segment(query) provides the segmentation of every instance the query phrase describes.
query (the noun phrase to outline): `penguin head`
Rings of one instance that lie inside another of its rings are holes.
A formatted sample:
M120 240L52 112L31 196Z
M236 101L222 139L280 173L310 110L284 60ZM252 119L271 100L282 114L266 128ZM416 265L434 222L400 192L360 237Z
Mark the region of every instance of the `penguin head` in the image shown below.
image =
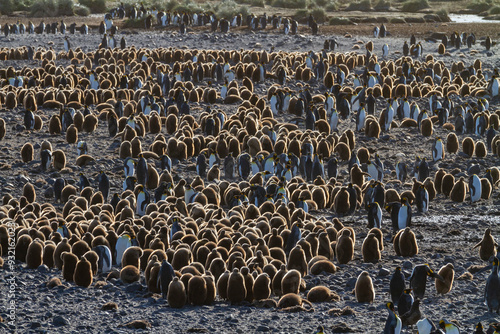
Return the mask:
M494 257L492 263L493 266L499 266L499 264L500 260L496 257Z
M387 302L386 305L387 308L392 311L395 312L394 305L392 302Z

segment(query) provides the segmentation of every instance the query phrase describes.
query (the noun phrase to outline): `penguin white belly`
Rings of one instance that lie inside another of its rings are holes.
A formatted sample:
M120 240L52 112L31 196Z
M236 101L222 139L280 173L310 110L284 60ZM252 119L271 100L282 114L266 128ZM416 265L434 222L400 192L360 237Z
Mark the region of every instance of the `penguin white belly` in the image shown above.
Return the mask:
M406 228L407 227L406 225L408 214L408 210L407 206L403 205L400 209L398 215L398 228L401 230Z

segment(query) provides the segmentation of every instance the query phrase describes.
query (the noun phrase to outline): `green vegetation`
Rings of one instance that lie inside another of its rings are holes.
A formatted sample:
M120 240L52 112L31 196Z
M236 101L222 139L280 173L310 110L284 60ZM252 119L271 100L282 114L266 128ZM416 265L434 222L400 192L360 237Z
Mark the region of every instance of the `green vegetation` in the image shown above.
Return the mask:
M467 3L467 9L472 10L470 11L476 14L477 14L488 11L489 10L495 5L494 1L490 0L473 0Z
M496 15L500 14L500 6L498 5L496 5L492 7L488 12L489 15Z
M436 12L436 15L440 18L441 22L450 22L451 20L446 9L441 9Z
M375 10L380 11L387 11L391 6L391 2L388 0L379 0L375 6L374 7Z
M106 0L79 0L80 4L85 6L89 8L92 13L105 13L107 10L106 4Z
M57 16L58 14L58 6L55 0L38 0L32 4L31 9L30 7L31 16L38 17L48 17Z
M74 9L75 5L73 1L74 0L57 0L57 12L59 16L70 16L74 15Z
M91 13L89 8L83 5L79 4L75 4L74 9L74 14L78 16L87 16Z
M302 9L306 8L308 4L306 0L273 0L272 2L272 6L275 7L281 7L289 9Z
M124 21L123 28L145 28L145 18L141 18L137 19L127 19Z
M249 5L255 7L259 7L264 8L265 6L266 5L264 0L237 0L235 1L239 4L244 4Z
M408 0L403 3L401 10L404 12L418 12L418 11L423 9L430 8L430 6L428 0Z
M343 17L331 17L329 21L329 25L352 25L353 23L349 18Z
M360 1L355 1L350 3L346 9L346 11L369 11L373 10L371 2L371 0L362 0Z

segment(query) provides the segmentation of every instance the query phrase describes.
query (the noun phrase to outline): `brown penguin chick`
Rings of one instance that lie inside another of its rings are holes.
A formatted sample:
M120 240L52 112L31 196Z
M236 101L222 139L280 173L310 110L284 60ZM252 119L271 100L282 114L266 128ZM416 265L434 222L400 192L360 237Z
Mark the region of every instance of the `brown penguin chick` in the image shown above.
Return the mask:
M287 269L289 270L294 269L298 270L301 275L304 276L307 274L307 265L305 253L301 245L296 245L290 252L288 259L287 265Z
M292 311L310 311L310 312L314 311L313 307L310 301L303 299L297 294L293 293L289 293L281 297L278 303L277 308ZM308 309L307 309L302 306L305 305L303 304L308 305Z
M66 164L66 158L65 153L61 150L56 150L52 152L52 157L53 165L55 169L60 170L64 169Z
M228 285L230 274L229 270L225 270L223 274L219 276L219 278L217 281L217 290L219 295L221 299L226 300L228 295L227 294Z
M346 187L342 187L337 193L335 196L334 201L333 207L336 213L340 215L345 215L350 212L351 212L351 200L349 192Z
M121 281L125 284L128 284L133 283L140 280L140 271L137 266L129 265L124 267L123 267L120 272L120 277Z
M317 254L325 256L327 259L332 260L334 257L334 253L331 242L330 240L327 232L321 232L318 236L318 249Z
M442 182L443 178L446 174L445 170L441 168L435 173L434 183L436 191L438 194L442 192Z
M421 134L425 137L429 137L432 135L433 131L433 123L431 119L427 118L421 121Z
M243 276L245 284L246 295L245 300L251 303L253 300L253 291L254 279L250 272L248 267L247 266L243 266L240 270L240 271Z
M450 199L455 202L463 202L465 199L467 192L467 185L465 182L463 177L459 177L461 178L456 182L455 183L450 193Z
M162 265L158 262L153 264L149 272L149 279L147 283L148 289L149 292L156 293L161 293L161 290L158 285L158 277L161 266Z
M394 243L398 243L399 255L405 257L411 257L415 255L419 252L418 246L414 232L407 226L405 229L399 232L394 239Z
M35 122L33 130L36 131L40 131L42 128L44 123L42 119L39 115L35 115Z
M32 203L36 201L36 192L34 186L29 182L25 184L23 188L23 195L29 203Z
M63 260L61 256L62 252L71 252L71 246L67 238L63 238L57 245L53 255L53 261L54 265L57 269L61 270L63 265Z
M89 114L84 117L83 126L83 131L89 133L93 133L96 129L98 124L98 120L96 116L92 114Z
M488 200L491 196L492 192L492 186L490 182L487 178L482 178L480 179L481 183L481 198L484 199Z
M174 277L170 283L168 288L167 297L167 301L170 307L175 308L180 308L184 307L187 301L187 296L184 284L178 277Z
M300 272L294 269L287 271L286 273L283 277L281 281L281 293L284 294L290 293L294 293L298 294L300 289L301 283L301 276Z
M92 272L93 276L97 275L98 269L98 264L99 258L98 254L94 251L91 251L93 250L87 252L81 257L87 259L90 263L91 264Z
M286 265L282 264L280 268L276 273L272 279L271 284L273 294L277 296L281 296L282 294L281 286L282 280L284 276L287 272Z
M459 143L458 138L454 132L450 132L447 137L446 140L446 149L448 153L457 153L459 148Z
M70 282L74 280L73 279L75 271L76 266L78 262L78 257L74 254L64 251L66 252L62 252L61 257L63 261L62 270L63 277L66 281Z
M188 302L193 305L200 306L204 304L207 297L207 289L206 282L204 278L200 276L194 276L189 279L187 292L188 294Z
M2 118L0 118L0 140L1 140L5 137L6 131L6 127L5 120Z
M25 234L18 236L17 241L16 239L15 254L15 259L24 262L26 259L28 248L32 241L32 239L29 235Z
M321 302L340 301L340 297L336 293L331 291L328 287L320 285L314 287L308 292L307 296L307 300L311 302Z
M258 275L254 282L253 287L252 294L253 292L253 298L256 300L264 300L269 298L271 294L271 280L269 274L264 272Z
M140 247L136 246L131 246L133 247L129 247L123 252L121 264L123 268L124 267L128 265L132 265L138 268L140 268L140 259L143 254L143 250Z
M45 264L48 268L52 268L54 267L54 263L53 258L56 247L56 245L54 243L50 242L46 242L45 245L43 252L43 264Z
M445 294L451 291L453 285L454 277L455 271L454 273L454 268L453 264L449 263L448 264L444 266L439 270L438 275L441 276L443 280L441 280L437 278L435 278L435 284L436 290L438 294Z
M350 171L351 183L358 186L362 188L365 181L365 176L369 175L361 170L358 164L354 164Z
M363 271L358 277L355 286L355 295L356 299L359 303L363 303L367 302L369 303L373 303L375 296L375 292L372 280L367 271Z
M482 141L477 141L475 147L475 153L476 157L481 158L482 158L486 157L487 153L487 149L485 143Z
M496 248L498 245L491 234L491 229L487 228L484 233L482 240L473 247L473 249L480 247L479 250L479 254L480 258L484 261L488 261L489 260L491 256L496 256L497 250L496 252Z
M373 263L375 263L381 259L381 255L379 247L379 243L377 238L375 234L371 233L369 233L363 242L362 246L362 250L363 262L368 263L368 262Z
M383 233L379 228L378 228L375 227L370 229L369 234L374 234L377 239L379 243L379 247L380 251L384 250Z
M84 257L82 257L78 262L76 265L74 273L73 279L76 285L84 287L89 287L92 283L93 279L92 268L91 263Z
M364 147L363 147L359 149L358 148L357 155L360 162L361 163L367 163L368 160L370 160L370 153L368 149Z
M32 144L28 142L24 144L21 150L21 158L24 163L26 163L31 162L34 158L34 149Z
M350 159L351 155L351 151L349 147L346 143L340 142L335 146L334 151L334 152L338 154L340 159L340 160L347 161Z
M130 141L122 141L121 146L120 144L119 155L120 159L125 159L128 157L132 157L132 146Z
M234 268L232 272L229 276L227 286L227 299L232 303L239 303L245 300L246 295L246 291L244 278L242 274L240 273L238 268Z
M35 269L42 265L43 261L43 250L44 246L42 241L41 240L37 238L37 239L33 240L28 247L26 255L26 259L25 261L28 269Z
M87 252L91 250L89 245L84 241L82 240L78 240L72 245L72 249L71 252L77 256L79 258L80 258ZM73 237L75 236L74 234Z
M59 278L57 277L53 277L47 282L46 287L50 289L51 289L58 286L61 286L62 284Z
M58 116L59 115L52 115L49 121L49 134L53 135L58 134L60 134L62 130L62 127L60 119Z
M207 290L207 294L206 298L204 302L204 305L212 305L216 298L216 294L215 279L213 275L209 272L208 272L202 276L206 283Z
M453 188L455 183L455 179L453 175L448 173L442 177L441 186L441 193L443 193L448 198Z
M214 164L209 170L207 174L207 179L210 183L211 182L215 180L220 180L220 170L218 165L216 164Z
M340 237L337 241L336 247L336 251L337 261L341 264L346 264L353 259L354 253L354 242L351 236L351 232L349 229L345 229L342 233Z
M68 128L66 132L66 136L65 137L68 144L76 144L78 141L78 130L73 123Z
M462 144L462 149L464 153L470 157L472 157L474 153L475 148L475 144L473 139L469 137L467 137L463 139Z
M172 265L175 270L179 270L185 266L189 265L192 261L192 255L190 250L186 248L178 248L175 252L172 259ZM188 286L188 290L189 292L189 288Z
M336 273L337 269L333 262L325 258L326 259L316 261L313 263L311 262L315 259L313 258L309 263L308 265L310 269L309 268L309 273L313 275L319 275L324 272L331 274L332 274Z
M438 54L443 55L446 53L446 46L442 43L440 43L438 47Z

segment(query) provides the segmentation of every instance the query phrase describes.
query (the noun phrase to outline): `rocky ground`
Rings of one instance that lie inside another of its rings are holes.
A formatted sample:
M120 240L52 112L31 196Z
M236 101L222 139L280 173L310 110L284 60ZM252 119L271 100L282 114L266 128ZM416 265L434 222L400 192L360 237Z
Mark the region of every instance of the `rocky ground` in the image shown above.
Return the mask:
M0 331L24 333L122 333L136 331L122 326L134 320L145 320L152 326L138 332L167 333L205 332L210 333L252 333L256 332L313 333L319 325L324 325L327 333L338 332L381 333L388 313L384 304L389 298L389 281L395 266L401 266L408 279L414 265L427 263L436 271L447 263L454 263L456 281L451 292L443 296L437 296L433 282L428 282L426 296L421 307L423 315L436 323L441 319L456 320L464 333L470 333L478 320L485 324L500 321L499 315L488 313L483 301L484 286L489 272L474 273L472 277L463 276L471 266L486 266L472 247L481 239L485 229L489 227L496 238L500 235L500 202L498 186L489 200L482 200L475 205L469 202L455 203L441 195L431 202L429 213L414 215L412 230L416 233L420 251L416 257L408 258L397 257L390 241L390 217L385 213L383 225L386 246L380 262L375 264L362 264L361 245L367 233L366 210L340 219L347 226L352 226L356 232L355 259L346 265L340 265L336 275L305 276L306 291L318 284L327 286L341 297L341 302L315 303L313 312L288 313L275 309L263 309L244 304L234 305L218 300L212 305L200 307L187 306L180 310L169 309L167 302L158 295L148 293L144 281L125 286L119 279L94 278L94 283L88 290L63 281L63 285L49 290L45 285L51 277L63 277L58 270L41 267L37 270L26 269L24 263L16 263L13 271L2 269L0 291L2 299ZM24 119L20 109L12 110L0 109L0 117L5 119L8 133L0 143L0 195L20 196L23 185L28 179L35 185L39 202L53 202L50 191L54 178L61 176L71 182L76 182L81 168L75 165L76 149L65 142L64 136L49 136L46 125L51 114L43 110L39 113L46 123L40 132L23 131L16 127ZM340 47L335 51L365 53L362 43L373 39L370 34L373 27L349 26L314 37L307 32L292 37L268 32L219 34L199 32L180 35L175 32L156 32L122 31L129 45L151 48L172 47L207 49L245 49L297 51L320 51L326 38L336 37ZM396 128L377 139L370 139L361 134L357 136L357 148L366 147L379 153L386 166L387 179L395 179L393 168L398 153L410 165L416 154L430 158L432 138L425 138L416 130ZM122 163L117 154L120 142L109 138L106 122L101 122L93 135L82 134L82 139L87 141L90 154L96 157L96 162L82 169L93 183L99 171L106 170L111 179L112 193L122 188ZM477 57L482 61L484 72L490 73L499 66L498 45L487 53L479 43L472 49L451 50L447 56L438 56L436 43L424 40L433 31L449 31L450 25L421 26L413 32L422 42L425 54L430 53L449 66L452 62L463 61L468 67ZM484 175L486 168L500 165L500 160L489 153L485 159L467 158L460 154L447 155L444 161L431 165L431 177L439 167L450 171L458 167L463 173L473 164L477 164ZM59 35L0 36L1 47L35 46L63 51L63 37ZM61 173L54 170L40 172L38 152L39 145L43 139L50 140L54 149L64 149L69 163ZM397 28L388 27L394 37L374 40L376 54L381 54L382 44L389 44L389 58L399 58L403 43L414 26L405 25ZM367 270L375 283L376 298L373 304L358 304L352 291L359 272ZM7 280L14 276L18 287L15 292L16 312L15 328L8 324L6 305ZM95 50L102 36L92 34L87 36L73 35L69 37L74 48L80 47L85 52ZM194 178L195 160L191 159L174 165L174 180ZM20 149L27 140L35 145L35 161L24 165L20 158ZM9 61L0 62L0 67L39 66L39 61ZM349 178L346 164L342 164L338 180L346 185ZM320 210L312 214L330 220L336 215L331 210ZM265 95L270 82L255 85L255 92L260 96ZM108 302L114 302L119 306L117 311L102 311L101 306ZM337 316L330 309L352 308L352 314ZM411 189L411 184L394 183L390 185L399 191ZM195 117L204 109L205 103L191 105ZM340 131L355 127L354 119L341 124ZM460 31L474 31L475 25L451 28ZM491 100L490 111L499 110L498 100ZM143 147L147 147L155 137L149 135L144 138ZM445 138L448 131L438 127L435 134ZM229 114L235 111L236 106L220 106ZM320 84L312 82L311 87L319 92ZM479 40L490 33L476 33ZM57 60L56 64L68 65L66 60ZM491 31L498 31L498 25L492 25ZM278 119L286 121L291 118L286 115ZM385 103L381 99L378 103L380 110ZM455 98L460 103L469 98ZM98 286L96 281L107 281ZM418 101L423 105L426 99Z

